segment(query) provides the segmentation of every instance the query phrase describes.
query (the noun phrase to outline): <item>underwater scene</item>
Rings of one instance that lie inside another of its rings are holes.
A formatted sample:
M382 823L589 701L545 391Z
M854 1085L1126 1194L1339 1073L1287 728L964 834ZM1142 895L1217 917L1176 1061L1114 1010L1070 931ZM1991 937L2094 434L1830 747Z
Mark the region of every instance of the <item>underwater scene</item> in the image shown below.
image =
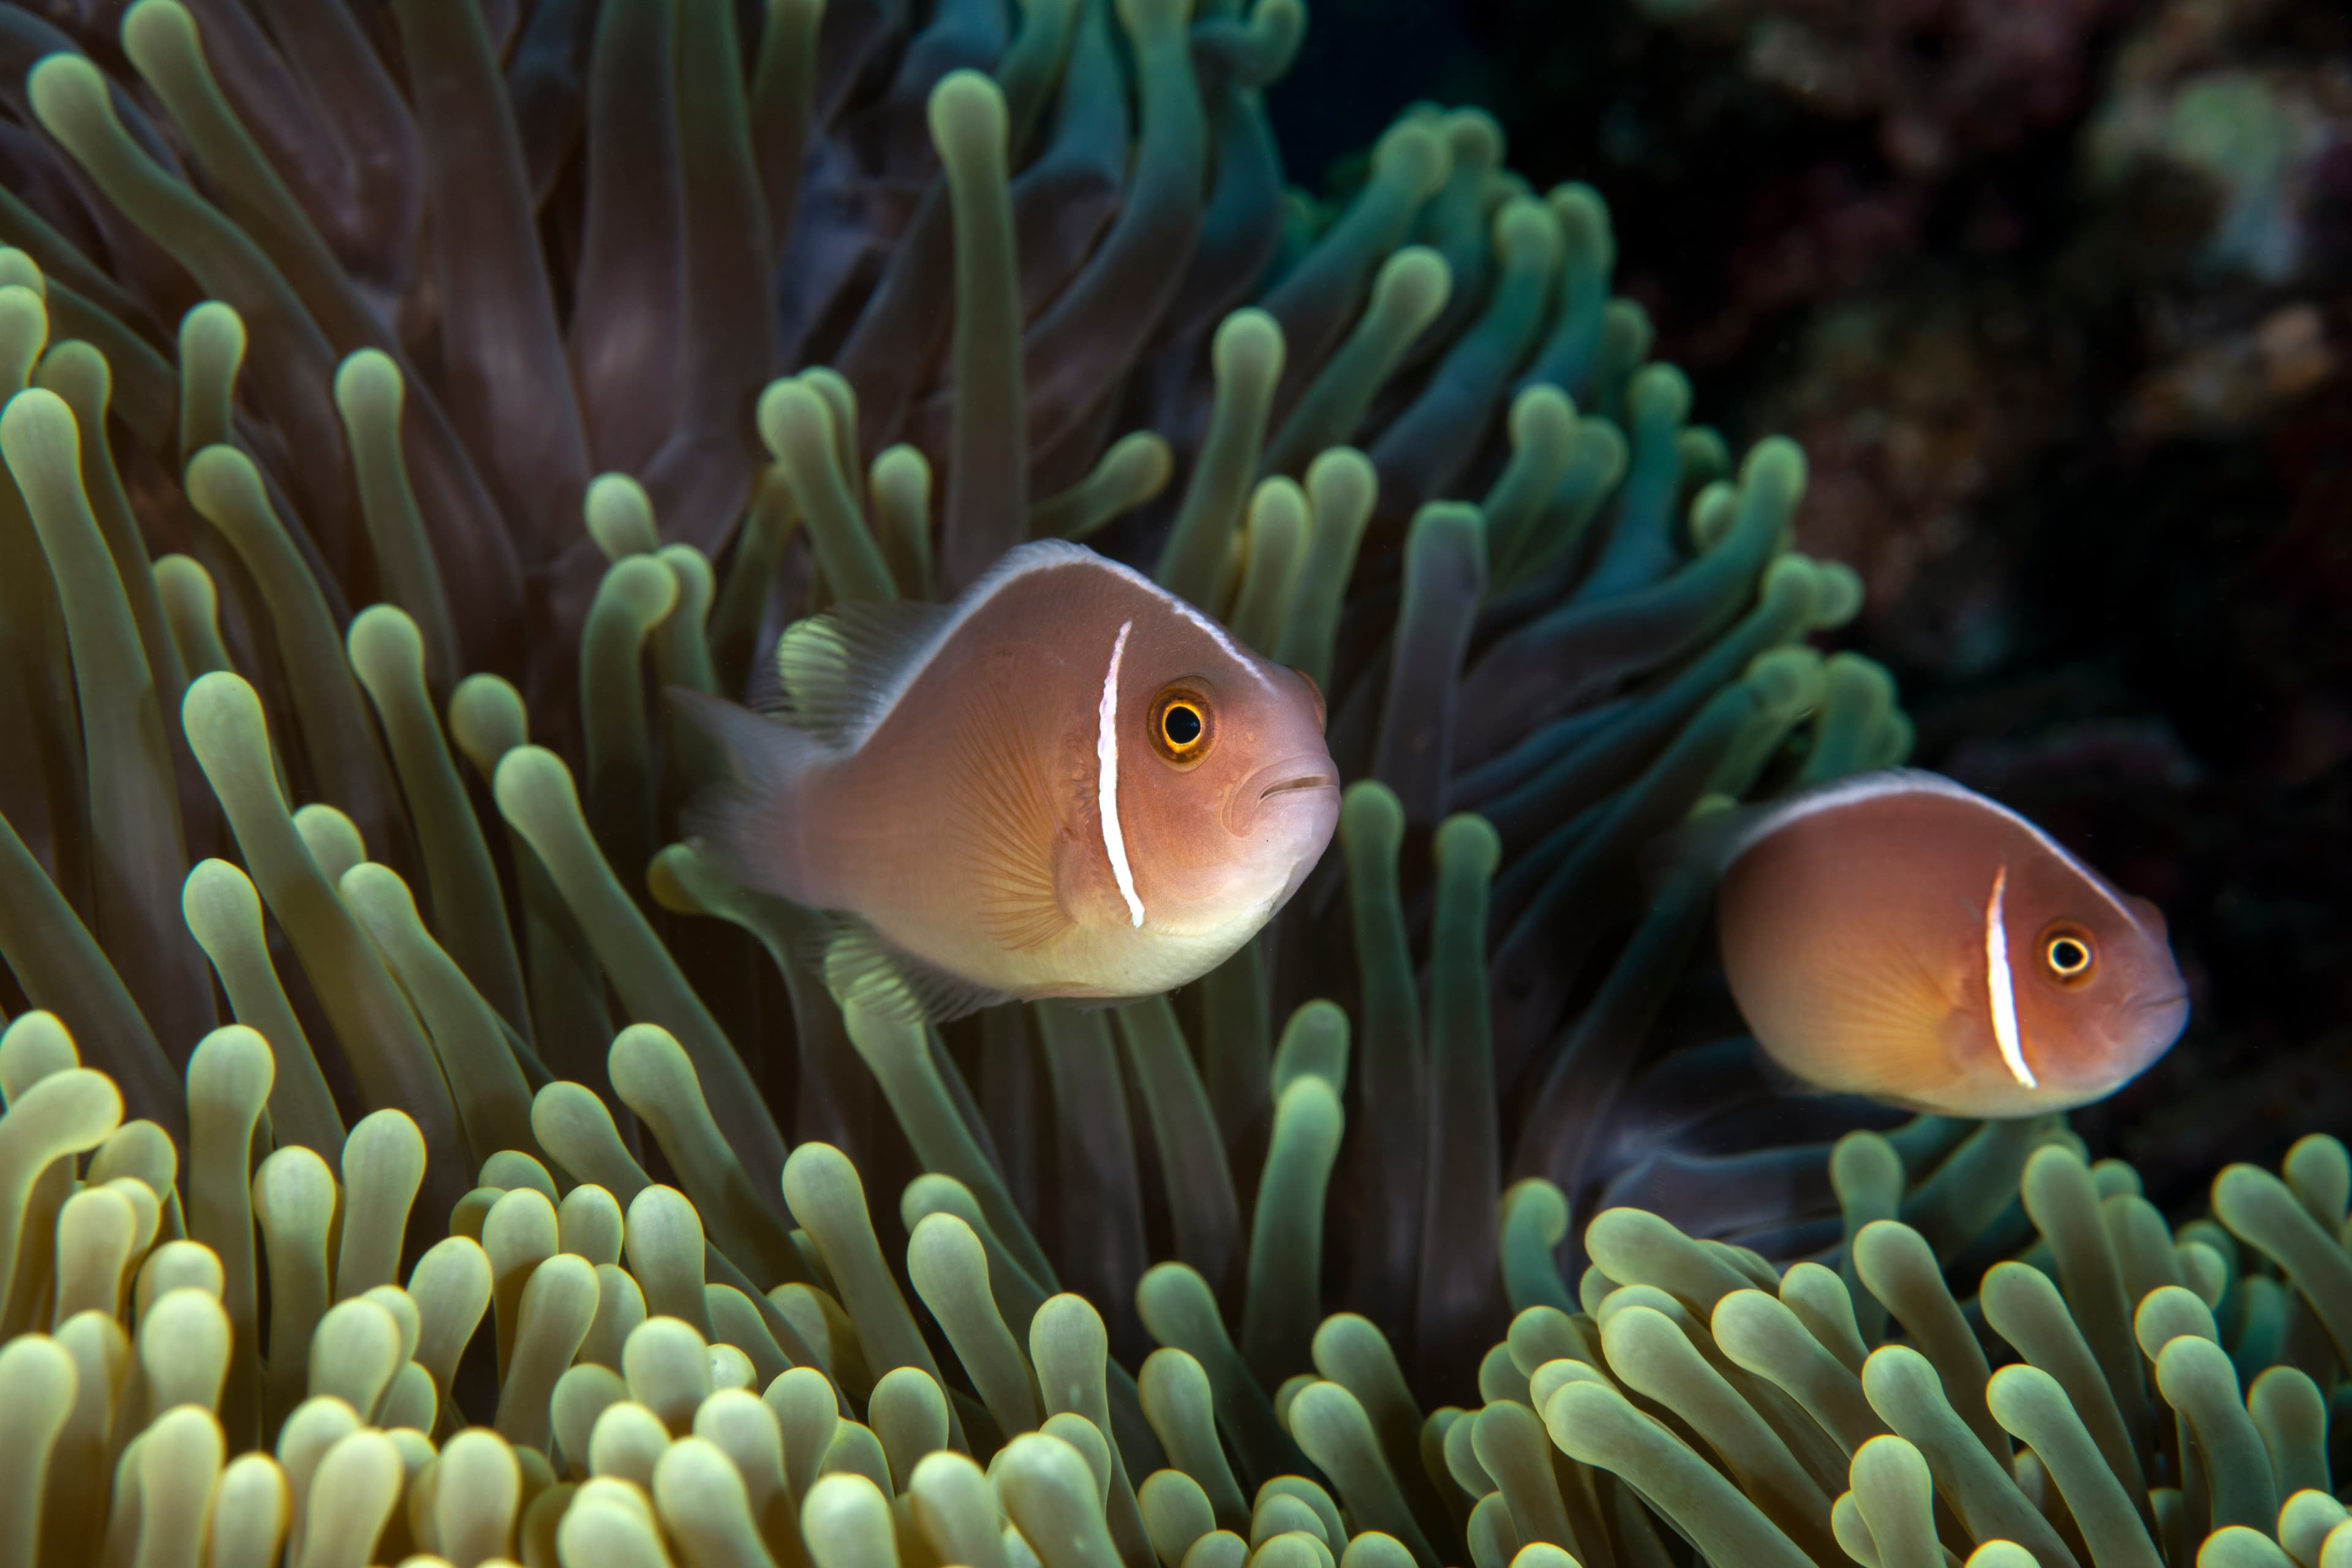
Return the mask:
M0 1568L2352 1568L2352 13L2321 0L0 0Z

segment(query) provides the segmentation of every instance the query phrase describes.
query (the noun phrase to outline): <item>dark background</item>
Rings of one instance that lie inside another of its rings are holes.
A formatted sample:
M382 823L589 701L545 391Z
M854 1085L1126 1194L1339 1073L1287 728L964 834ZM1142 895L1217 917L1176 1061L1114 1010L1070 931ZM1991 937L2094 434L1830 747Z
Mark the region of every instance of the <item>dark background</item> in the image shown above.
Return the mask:
M2196 1007L2182 1044L2116 1099L2074 1118L2097 1153L2133 1159L2158 1197L2179 1202L2226 1160L2273 1160L2301 1131L2352 1130L2352 12L2290 0L1345 0L1316 6L1303 55L1270 103L1294 180L1343 188L1360 153L1408 102L1482 106L1503 125L1510 165L1536 186L1588 181L1613 209L1620 289L1651 310L1661 355L1691 373L1697 413L1739 445L1777 430L1802 440L1813 467L1798 545L1862 570L1872 602L1842 641L1889 665L1919 730L1915 758L2012 804L2167 914Z

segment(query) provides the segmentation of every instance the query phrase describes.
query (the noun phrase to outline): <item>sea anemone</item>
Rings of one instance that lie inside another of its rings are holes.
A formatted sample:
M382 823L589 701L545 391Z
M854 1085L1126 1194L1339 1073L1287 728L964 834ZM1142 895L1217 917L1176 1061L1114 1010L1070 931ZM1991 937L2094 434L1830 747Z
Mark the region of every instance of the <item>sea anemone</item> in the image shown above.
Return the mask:
M1477 1256L1507 1168L1582 1189L1627 1161L1596 1138L1662 1005L1704 917L1704 886L1673 879L1643 914L1635 855L1702 797L1773 789L1899 756L1906 729L1876 669L1796 645L1855 609L1852 574L1783 553L1803 463L1780 441L1729 464L1631 302L1609 299L1607 213L1587 188L1526 193L1483 115L1412 110L1333 207L1282 194L1255 96L1297 45L1297 10L1033 5L1011 35L994 5L953 9L905 34L871 11L777 5L754 42L709 7L538 8L511 40L467 7L311 12L257 29L149 0L121 18L122 83L24 12L5 12L27 58L12 260L16 418L10 694L41 763L15 782L21 894L45 945L8 952L26 1001L58 1009L139 1113L176 1132L181 1053L218 1021L213 981L286 1062L282 1135L331 1156L348 1118L396 1105L425 1131L442 1201L518 1131L517 1096L556 1075L616 1096L601 1054L618 1016L669 1027L713 1090L726 1144L770 1209L791 1129L912 1174L947 1153L875 1118L868 1047L791 957L793 911L745 897L683 847L655 853L707 762L647 699L647 679L740 693L791 614L811 603L952 590L1010 542L1041 531L1102 539L1331 689L1334 748L1355 785L1334 861L1280 928L1184 998L1121 1015L1122 1075L1104 1015L1006 1014L926 1048L950 1106L978 1077L990 1163L1139 1347L1126 1294L1162 1234L1231 1290L1234 1221L1272 1127L1276 1025L1318 995L1352 999L1365 1033L1351 1222L1332 1250L1353 1300L1425 1302L1434 1344L1460 1342L1418 1254L1422 1226ZM1202 1191L1144 1176L1153 1153L1236 1172ZM473 811L457 754L471 760L508 829ZM1197 1089L1150 1058L1197 1039ZM896 1121L921 1120L883 1071Z
M0 1237L13 1260L0 1377L0 1550L19 1563L359 1563L402 1559L567 1564L1037 1563L1043 1568L1242 1568L1243 1563L1547 1568L1675 1563L1677 1536L1707 1563L2067 1568L2080 1563L2335 1568L2352 1539L2330 1479L2346 1469L2337 1372L2352 1344L2352 1263L2343 1241L2352 1158L2330 1137L2298 1142L2279 1173L2236 1164L2214 1180L2211 1215L2171 1228L2117 1161L2088 1165L2053 1119L1956 1131L1930 1121L1841 1141L1834 1163L1849 1237L1830 1268L1689 1237L1645 1209L1606 1209L1585 1235L1594 1263L1571 1297L1549 1253L1566 1203L1540 1181L1513 1189L1500 1276L1460 1280L1513 1311L1475 1370L1476 1404L1423 1410L1378 1327L1303 1300L1323 1195L1280 1123L1336 1124L1335 1054L1296 1036L1260 1189L1237 1346L1206 1279L1181 1261L1150 1268L1135 1298L1157 1347L1127 1376L1098 1309L1021 1259L1034 1242L992 1226L986 1194L936 1171L906 1188L904 1277L929 1319L919 1322L881 1241L856 1167L832 1144L801 1143L782 1175L795 1229L730 1206L736 1178L679 1043L648 1024L623 1030L610 1065L701 1200L647 1176L592 1092L558 1081L530 1103L533 1154L503 1150L400 1279L428 1156L415 1121L378 1110L352 1128L337 1170L299 1143L250 1163L277 1088L269 1043L244 1024L208 1034L188 1061L186 1172L152 1124L121 1121L121 1099L51 1014L30 1013L0 1035ZM1297 1371L1272 1389L1257 1364L1268 1325L1306 1331ZM721 1245L774 1251L782 1282L747 1290ZM1964 1302L1949 1281L1969 1256L2005 1254Z
M91 1449L46 1469L42 1561L194 1550L208 1507L218 1561L269 1560L269 1529L224 1546L214 1480L295 1520L295 1562L361 1563L415 1546L454 1559L722 1561L989 1552L1182 1559L1213 1519L1213 1556L1348 1552L1333 1489L1370 1551L1433 1563L1471 1512L1425 1465L1418 1405L1478 1390L1515 1308L1568 1303L1554 1258L1575 1213L1639 1200L1692 1229L1792 1257L1841 1237L1832 1139L1866 1109L1769 1114L1745 1047L1662 1048L1731 1031L1719 998L1685 981L1707 909L1705 876L1642 851L1696 809L1899 759L1909 735L1883 671L1801 644L1857 608L1853 574L1785 552L1803 460L1769 439L1734 467L1630 301L1610 299L1608 216L1589 188L1527 191L1484 115L1412 110L1331 205L1285 193L1256 96L1297 47L1298 7L1053 1L943 5L916 27L887 7L772 0L756 29L697 4L236 7L145 0L87 39L3 8L8 173L0 216L0 720L31 762L0 777L0 951L13 977L0 1143L16 1150L5 1354ZM1339 850L1265 937L1186 994L1108 1011L1004 1007L943 1034L838 1005L797 956L807 912L746 891L672 833L709 759L668 721L655 683L743 694L793 616L833 602L950 592L1038 534L1094 539L1323 683L1348 790ZM782 1433L772 1479L745 1405L700 1431L711 1388L759 1392ZM935 1447L984 1455L998 1449L997 1503ZM694 1535L740 1484L752 1535Z

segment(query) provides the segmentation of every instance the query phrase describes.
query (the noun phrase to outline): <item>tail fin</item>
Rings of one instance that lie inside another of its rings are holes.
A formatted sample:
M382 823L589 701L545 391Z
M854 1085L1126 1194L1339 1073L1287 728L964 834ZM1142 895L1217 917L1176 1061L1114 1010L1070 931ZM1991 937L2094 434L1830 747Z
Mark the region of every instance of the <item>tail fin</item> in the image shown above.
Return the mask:
M817 765L835 759L835 751L806 733L699 691L673 687L667 693L679 715L725 754L729 777L701 792L686 810L683 825L687 837L742 885L803 904L816 904L803 850L803 798L808 773Z

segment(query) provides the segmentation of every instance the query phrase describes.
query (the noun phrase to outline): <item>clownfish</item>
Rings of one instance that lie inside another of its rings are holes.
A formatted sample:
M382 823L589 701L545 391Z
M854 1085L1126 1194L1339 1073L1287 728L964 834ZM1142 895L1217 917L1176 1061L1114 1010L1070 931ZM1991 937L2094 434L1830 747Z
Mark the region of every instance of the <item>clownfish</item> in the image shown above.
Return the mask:
M2147 1068L2175 1042L2188 1019L2187 992L2155 905L2120 891L2022 816L1937 774L1892 769L1838 781L1734 817L1711 846L1720 874L1716 911L1720 951L1734 999L1766 1055L1809 1086L1958 1118L2017 1117L2063 1110L2103 1098Z
M1010 998L1133 998L1171 989L1202 975L1255 935L1298 888L1331 840L1340 809L1338 774L1324 742L1325 705L1311 678L1244 649L1217 623L1132 570L1071 543L1046 540L1013 549L952 604L855 604L793 625L779 643L776 666L784 700L772 717L685 690L671 698L728 755L733 780L689 814L689 837L743 884L829 915L824 974L836 992L879 1014L944 1020Z

